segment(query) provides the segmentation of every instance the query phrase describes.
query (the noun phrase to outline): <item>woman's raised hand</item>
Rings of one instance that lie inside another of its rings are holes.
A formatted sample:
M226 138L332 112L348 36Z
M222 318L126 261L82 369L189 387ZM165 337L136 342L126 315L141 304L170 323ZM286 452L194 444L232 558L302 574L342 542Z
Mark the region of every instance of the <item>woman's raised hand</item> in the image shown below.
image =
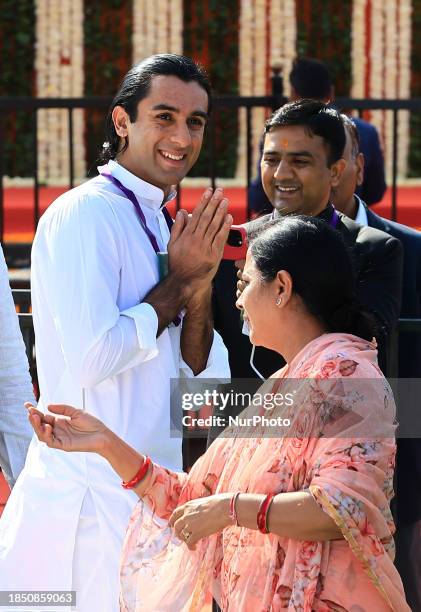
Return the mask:
M51 448L72 452L96 452L101 454L105 444L108 428L98 419L86 412L67 405L48 405L48 411L58 416L50 414L44 414L29 403L24 403L29 413L29 420L39 440L45 443Z

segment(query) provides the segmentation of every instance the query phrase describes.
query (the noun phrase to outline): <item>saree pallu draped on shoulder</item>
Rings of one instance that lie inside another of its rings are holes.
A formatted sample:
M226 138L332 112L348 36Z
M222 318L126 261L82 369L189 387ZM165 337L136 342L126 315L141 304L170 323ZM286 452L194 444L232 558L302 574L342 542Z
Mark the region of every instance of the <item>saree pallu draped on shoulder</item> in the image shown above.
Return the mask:
M394 526L389 507L391 497L395 451L395 408L392 391L377 366L375 345L354 336L342 334L325 334L308 344L289 364L263 385L260 393L270 390L295 391L293 406L273 407L267 414L290 418L290 427L277 435L263 426L255 427L246 434L231 428L215 441L187 475L173 473L156 466L145 503L139 502L131 518L126 537L121 566L122 608L123 612L157 611L200 611L210 589L224 611L265 612L283 610L310 612L383 611L408 611L400 578L393 564L394 551L393 538ZM200 541L192 552L176 538L166 522L175 507L191 499L222 492L279 493L307 490L341 530L344 539L331 541L299 541L234 526ZM257 413L254 405L241 414L246 417Z

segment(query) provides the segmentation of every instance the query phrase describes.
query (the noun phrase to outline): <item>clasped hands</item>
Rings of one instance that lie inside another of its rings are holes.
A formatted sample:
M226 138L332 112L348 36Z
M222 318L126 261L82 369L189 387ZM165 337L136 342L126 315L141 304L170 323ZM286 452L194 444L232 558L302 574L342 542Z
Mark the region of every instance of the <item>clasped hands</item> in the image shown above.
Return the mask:
M174 275L179 279L181 285L186 284L194 285L195 290L205 290L209 288L223 255L223 251L233 219L231 215L227 213L228 205L228 200L224 197L222 189L218 188L214 191L207 189L191 215L184 210L179 210L174 221L168 246L169 266L169 274Z

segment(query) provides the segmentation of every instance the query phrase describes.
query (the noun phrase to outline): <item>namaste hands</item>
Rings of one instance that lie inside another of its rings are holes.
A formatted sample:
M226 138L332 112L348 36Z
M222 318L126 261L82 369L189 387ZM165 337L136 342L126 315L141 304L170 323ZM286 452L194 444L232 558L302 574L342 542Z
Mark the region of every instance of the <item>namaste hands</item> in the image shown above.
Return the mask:
M217 188L213 193L211 189L207 189L191 215L183 210L178 211L172 230L168 246L169 260L169 272L175 274L179 279L181 283L185 282L208 286L216 272L222 257L224 248L233 219L231 215L227 214L228 200L224 197L222 189Z

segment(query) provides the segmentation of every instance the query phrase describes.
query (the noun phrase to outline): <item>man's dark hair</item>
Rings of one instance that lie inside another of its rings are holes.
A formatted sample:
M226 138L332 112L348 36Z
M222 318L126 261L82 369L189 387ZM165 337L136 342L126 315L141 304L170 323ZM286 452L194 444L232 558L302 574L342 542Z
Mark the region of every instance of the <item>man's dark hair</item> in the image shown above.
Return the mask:
M332 89L332 80L327 66L322 62L318 60L309 58L297 58L294 62L293 67L290 73L289 77L291 85L299 97L304 98L310 98L320 100L330 98Z
M350 333L369 340L376 335L375 325L371 316L361 306L356 296L357 282L351 256L340 233L334 229L325 221L317 218L297 215L278 219L268 226L264 226L251 242L250 246L251 254L260 272L263 282L272 282L280 270L288 270L293 282L293 291L300 296L309 312L320 320L328 331Z
M306 99L303 99L286 104L275 112L265 123L265 133L269 132L273 129L292 126L303 126L311 136L317 135L323 139L327 149L327 163L328 167L341 158L345 147L346 139L344 125L340 115L337 111L318 101Z
M118 153L127 149L128 141L126 137L124 147L120 149L120 138L116 133L112 118L112 112L116 106L122 106L128 114L131 122L137 121L137 104L148 95L153 77L160 75L169 76L174 76L187 83L193 81L198 83L208 94L209 102L208 113L210 112L211 86L206 72L203 67L196 63L192 59L185 56L173 54L158 54L149 57L132 67L130 71L126 74L110 107L105 123L105 141L100 157L101 161L105 163L115 158Z
M351 151L352 158L355 159L360 151L360 137L356 126L352 119L345 114L341 114L341 117L344 124L345 129L348 133L350 135L352 148Z

